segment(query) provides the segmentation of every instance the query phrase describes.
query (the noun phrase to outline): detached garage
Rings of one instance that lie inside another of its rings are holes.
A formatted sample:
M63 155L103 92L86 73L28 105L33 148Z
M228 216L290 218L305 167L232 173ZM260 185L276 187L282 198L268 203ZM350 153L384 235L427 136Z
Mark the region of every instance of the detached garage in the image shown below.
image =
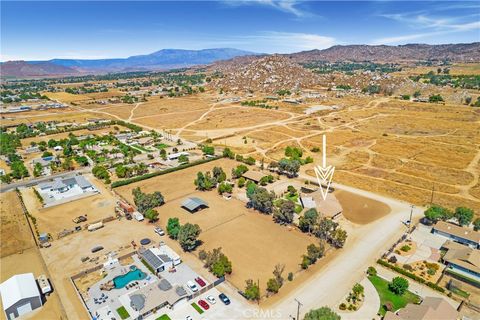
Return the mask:
M12 320L41 307L42 303L41 295L34 277L32 273L27 273L25 274L19 274L12 277L0 285L0 293L5 314L8 320Z

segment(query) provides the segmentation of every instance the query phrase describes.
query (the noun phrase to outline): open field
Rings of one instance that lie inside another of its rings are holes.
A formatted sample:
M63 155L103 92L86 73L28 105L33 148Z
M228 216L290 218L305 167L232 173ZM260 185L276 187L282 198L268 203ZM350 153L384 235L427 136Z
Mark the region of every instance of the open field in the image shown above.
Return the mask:
M39 231L51 233L54 238L56 238L57 233L66 229L71 229L77 226L72 219L81 215L87 215L88 221L85 223L91 223L95 221L115 215L114 209L115 205L115 201L111 192L101 183L90 175L86 178L95 185L100 192L99 194L76 200L70 202L47 208L42 208L40 203L31 188L21 190L26 205L30 213L36 217Z
M246 280L253 277L259 279L263 290L266 282L272 275L273 268L277 263L285 264L285 277L288 272L296 272L300 271L299 263L308 245L316 240L296 230L290 230L273 222L271 216L262 215L245 207L245 203L236 199L226 200L219 196L216 191L204 192L196 191L193 182L197 171L211 170L215 166L221 166L229 174L231 168L238 163L231 160L220 160L126 186L117 189L120 195L132 202L131 190L139 185L144 192L161 191L166 200L166 204L157 209L160 215L159 225L165 226L169 217L178 217L182 224L188 222L197 224L203 229L199 239L205 243L194 253L197 254L200 249L209 250L222 246L223 251L232 261L234 268L233 274L227 278L239 289L243 289ZM209 208L193 214L180 207L182 202L188 196L194 196L202 198L209 204Z
M0 283L5 281L9 278L16 274L23 273L33 273L36 278L43 274L48 274L41 257L38 249L36 246L18 197L15 191L0 194L0 226L1 246L0 250L1 254L0 259ZM42 308L31 313L24 319L60 319L65 316L62 311L58 295L55 291L48 297L46 302ZM5 314L1 311L0 319L6 319Z
M82 110L76 109L67 108L62 110L58 109L54 109L43 111L22 112L16 115L5 115L5 119L2 119L2 125L9 126L9 125L28 124L32 124L36 122L42 121L46 122L51 121L70 122L85 123L88 119L101 117L108 119L113 119L116 117L102 113L99 117L99 114Z

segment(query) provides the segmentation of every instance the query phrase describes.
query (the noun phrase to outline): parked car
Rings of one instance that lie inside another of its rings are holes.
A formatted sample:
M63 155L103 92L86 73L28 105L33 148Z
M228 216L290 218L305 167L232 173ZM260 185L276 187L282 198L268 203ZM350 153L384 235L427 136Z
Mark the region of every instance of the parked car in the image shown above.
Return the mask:
M191 316L187 315L185 319L186 320L193 320L193 318Z
M155 227L154 229L155 233L159 234L157 235L164 236L165 234L165 233L163 229L159 227Z
M229 305L230 303L230 299L223 293L222 292L219 296L220 300L226 305Z
M203 300L199 300L198 303L204 310L208 310L209 308L209 306L207 302Z
M125 216L127 220L132 220L132 215L130 213L126 213Z
M206 297L206 299L209 303L213 305L214 304L216 304L216 299L211 295L210 295Z
M206 285L205 281L202 279L202 278L198 277L194 279L201 287L205 287Z
M87 221L87 218L84 216L79 216L75 218L74 217L73 222L78 224L79 223Z
M191 281L187 281L187 285L193 292L197 292L198 290L197 286Z

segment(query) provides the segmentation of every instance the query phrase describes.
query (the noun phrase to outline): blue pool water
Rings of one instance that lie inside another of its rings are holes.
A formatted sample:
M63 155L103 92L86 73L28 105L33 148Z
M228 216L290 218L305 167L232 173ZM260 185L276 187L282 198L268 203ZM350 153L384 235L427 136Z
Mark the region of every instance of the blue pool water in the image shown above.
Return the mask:
M129 272L123 275L118 276L114 278L113 279L114 285L117 289L125 287L130 282L138 280L142 280L146 278L146 274L136 267L135 266L131 266Z

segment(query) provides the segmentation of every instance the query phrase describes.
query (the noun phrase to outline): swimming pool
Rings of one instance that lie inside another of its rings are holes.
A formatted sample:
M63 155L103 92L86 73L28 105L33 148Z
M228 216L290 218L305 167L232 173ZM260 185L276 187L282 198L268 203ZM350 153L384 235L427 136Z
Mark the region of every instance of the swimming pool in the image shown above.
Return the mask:
M129 272L123 275L118 276L114 278L113 279L114 284L115 288L119 289L124 287L129 283L136 280L141 280L145 279L147 275L135 266L131 266Z

